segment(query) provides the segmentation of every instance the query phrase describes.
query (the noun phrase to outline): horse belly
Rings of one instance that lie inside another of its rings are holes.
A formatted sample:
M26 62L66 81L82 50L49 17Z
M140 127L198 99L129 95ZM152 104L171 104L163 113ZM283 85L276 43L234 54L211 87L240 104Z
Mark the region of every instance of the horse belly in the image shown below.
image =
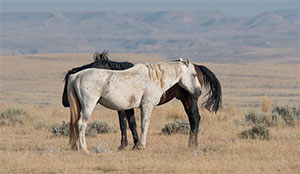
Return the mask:
M137 108L140 106L140 101L139 97L138 97L134 95L117 95L108 93L105 95L101 96L98 102L104 106L111 109L116 110L126 110L130 109Z

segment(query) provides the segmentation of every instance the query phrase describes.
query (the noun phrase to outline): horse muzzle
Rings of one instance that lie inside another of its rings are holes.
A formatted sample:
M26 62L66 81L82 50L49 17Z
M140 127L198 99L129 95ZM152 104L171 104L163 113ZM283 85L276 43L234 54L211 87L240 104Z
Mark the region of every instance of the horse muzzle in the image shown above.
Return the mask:
M193 95L197 97L198 97L202 94L202 90L200 88L195 90Z

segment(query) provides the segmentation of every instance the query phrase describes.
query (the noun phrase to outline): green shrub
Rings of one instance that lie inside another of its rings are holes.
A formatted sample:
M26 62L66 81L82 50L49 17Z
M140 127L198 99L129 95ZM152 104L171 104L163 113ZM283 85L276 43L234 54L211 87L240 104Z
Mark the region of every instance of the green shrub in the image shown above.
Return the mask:
M271 126L272 122L270 116L268 116L268 115L264 113L260 113L252 111L249 111L245 116L246 121L249 122L253 123L254 125L261 124L268 126Z
M183 134L188 134L190 129L190 126L188 122L186 121L181 120L177 119L175 120L170 122L166 124L164 128L162 128L162 132L163 134L167 134L169 135L178 133Z
M116 130L105 122L103 121L94 121L90 123L89 122L87 127L86 130L86 135L91 136L96 136L96 134L102 134L107 133L116 132Z
M278 123L280 120L281 119L285 122L283 123L289 126L294 126L296 120L300 121L300 109L295 107L291 107L287 105L286 106L278 107L280 106L275 107L272 111L272 118L273 122L274 122Z
M50 127L50 130L53 135L54 133L54 136L69 136L69 123L67 123L63 121L64 122L60 125L61 124L55 124Z
M109 126L106 122L102 121L94 121L90 123L88 123L85 134L87 136L96 136L96 134L100 134L107 133L115 132L116 131L113 127ZM52 125L50 129L51 133L55 135L53 136L69 136L69 123L63 122L62 125L56 124Z
M30 119L28 112L26 110L17 108L9 108L2 112L1 111L0 118L0 126L3 125L9 125L13 126L19 124L24 124L26 119Z
M257 124L259 125L256 125L249 129L241 132L240 134L239 132L239 137L243 139L258 139L256 138L263 139L269 139L270 135L270 132L266 126L262 124Z

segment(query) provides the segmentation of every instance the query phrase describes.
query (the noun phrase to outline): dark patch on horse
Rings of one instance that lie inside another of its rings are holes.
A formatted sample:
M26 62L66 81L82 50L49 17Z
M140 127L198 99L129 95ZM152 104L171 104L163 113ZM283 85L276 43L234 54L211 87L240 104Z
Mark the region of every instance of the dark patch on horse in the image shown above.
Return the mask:
M133 106L135 104L136 100L136 99L132 94L131 97L130 95L128 100L129 102L129 106Z

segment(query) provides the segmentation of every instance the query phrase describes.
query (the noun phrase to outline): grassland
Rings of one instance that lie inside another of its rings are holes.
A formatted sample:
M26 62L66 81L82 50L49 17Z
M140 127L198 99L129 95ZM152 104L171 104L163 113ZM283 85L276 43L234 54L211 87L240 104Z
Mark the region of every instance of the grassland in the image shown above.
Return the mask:
M300 79L299 64L274 64L270 62L242 64L220 64L205 62L199 62L213 71L220 80L223 88L223 109L215 115L201 109L202 120L200 124L199 145L198 149L187 149L188 136L179 134L169 136L160 134L164 125L174 118L187 119L183 108L179 102L175 100L162 106L156 107L152 114L147 140L148 146L146 150L140 151L133 151L129 148L122 152L117 151L120 141L120 131L87 138L88 148L93 152L94 148L104 142L111 151L96 154L85 154L81 152L75 152L70 150L67 137L54 137L49 130L50 125L69 121L69 110L61 106L61 98L64 74L67 70L91 61L91 55L86 54L68 55L56 54L58 55L38 55L1 57L0 82L1 86L0 105L0 114L9 108L24 110L27 114L23 124L9 125L0 125L0 173L123 173L202 173L206 174L213 173L240 173L244 174L251 173L300 173L300 125L298 121L294 126L279 125L269 128L271 135L269 140L248 140L240 139L236 134L252 126L247 123L243 123L243 118L249 109L261 110L262 100L270 99L270 106L291 104L299 107L300 99ZM113 127L118 128L118 121L116 112L97 106L91 118L90 122L94 120L104 120ZM155 58L145 55L119 54L112 54L111 58L115 60L126 60L136 62L164 60L161 58ZM136 110L138 125L140 120L139 112ZM129 135L129 146L133 145Z

